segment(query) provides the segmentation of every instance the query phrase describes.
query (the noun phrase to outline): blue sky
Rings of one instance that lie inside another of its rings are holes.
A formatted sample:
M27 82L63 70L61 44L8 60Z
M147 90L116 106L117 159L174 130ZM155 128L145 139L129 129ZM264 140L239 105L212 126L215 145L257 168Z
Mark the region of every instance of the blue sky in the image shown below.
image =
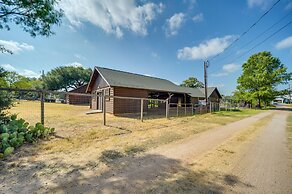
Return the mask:
M104 0L64 0L58 5L66 12L61 26L53 28L56 34L48 38L39 36L35 38L31 37L17 26L12 25L10 31L0 30L0 43L14 51L13 55L1 54L0 65L9 70L13 70L27 76L38 76L41 70L47 71L60 65L80 65L87 67L101 66L168 79L178 84L190 76L194 76L203 82L203 60L211 58L222 51L264 13L277 0L180 0L172 1L118 0L114 1ZM243 53L292 20L292 13L260 38L243 48L248 42L286 15L292 12L292 1L286 0L281 0L270 13L265 16L254 28L231 47L210 62L208 83L213 86L217 86L222 93L229 94L235 89L237 77L241 74L241 66L251 54L264 50L271 51L273 55L280 58L287 67L290 72L292 68L292 24L270 39L244 56L240 57Z

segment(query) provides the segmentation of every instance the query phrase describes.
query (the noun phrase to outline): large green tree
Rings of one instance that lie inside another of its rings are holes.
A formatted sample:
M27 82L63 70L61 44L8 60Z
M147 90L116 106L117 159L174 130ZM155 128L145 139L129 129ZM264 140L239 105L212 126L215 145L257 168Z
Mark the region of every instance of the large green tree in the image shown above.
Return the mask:
M59 25L61 22L61 18L63 14L62 10L57 8L58 0L0 0L0 29L10 30L10 24L13 23L17 25L21 26L24 31L29 33L30 35L34 37L38 35L47 36L54 34L51 27L55 24ZM0 52L7 52L12 54L13 53L2 45L0 45Z
M2 119L5 114L4 115L3 110L7 109L8 108L12 105L12 99L10 93L7 91L0 91L0 120ZM1 66L0 68L0 87L8 87L8 84L6 80L6 77L8 74L7 70L6 72Z
M82 67L64 66L63 66L55 68L46 74L43 81L44 81L45 88L51 90L63 90L67 91L70 89L74 89L79 87L89 82L91 73L91 69L86 69Z
M194 77L189 77L188 79L184 80L182 84L181 85L181 86L193 88L203 88L204 86L205 85L196 78Z
M257 99L258 106L261 106L261 101L265 103L265 104L274 98L280 91L277 90L277 86L280 84L284 84L291 80L291 76L292 74L287 72L287 68L281 62L279 58L273 57L271 53L264 51L253 55L249 58L247 62L242 65L242 75L238 79L237 94L243 98L249 101L253 99Z

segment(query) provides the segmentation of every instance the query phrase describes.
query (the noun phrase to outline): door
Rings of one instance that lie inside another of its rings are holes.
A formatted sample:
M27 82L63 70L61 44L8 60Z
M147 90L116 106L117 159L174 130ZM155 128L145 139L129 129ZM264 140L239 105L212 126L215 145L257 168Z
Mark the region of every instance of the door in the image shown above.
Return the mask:
M97 110L98 110L102 111L103 103L102 93L101 92L97 92Z

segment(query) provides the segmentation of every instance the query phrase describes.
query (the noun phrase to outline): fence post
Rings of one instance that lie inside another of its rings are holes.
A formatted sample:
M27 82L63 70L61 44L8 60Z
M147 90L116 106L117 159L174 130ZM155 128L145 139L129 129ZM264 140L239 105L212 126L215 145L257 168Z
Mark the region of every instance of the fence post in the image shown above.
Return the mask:
M168 120L169 116L169 103L167 98L166 103L166 117Z
M193 104L194 103L191 103L192 113L192 115L194 115Z
M177 102L177 118L179 115L179 107Z
M44 93L42 90L41 95L41 124L44 125Z
M212 113L212 102L210 102L210 113Z
M106 98L104 92L103 94L103 104L102 102L103 106L103 125L106 126Z
M145 100L141 99L141 122L143 122L143 111L144 105L144 101Z
M186 102L185 103L185 117L187 114Z

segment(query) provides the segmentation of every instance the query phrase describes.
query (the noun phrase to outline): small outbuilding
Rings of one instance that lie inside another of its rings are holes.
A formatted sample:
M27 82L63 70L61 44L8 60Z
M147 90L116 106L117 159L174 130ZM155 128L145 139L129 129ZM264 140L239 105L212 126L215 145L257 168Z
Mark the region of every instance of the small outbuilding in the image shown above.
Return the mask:
M68 92L67 97L67 103L73 105L90 105L91 101L91 96L89 95L85 95L87 94L86 91L88 84L86 84L79 87Z
M128 97L150 99L160 99L162 100L169 99L170 104L186 104L192 103L194 104L205 98L204 92L202 89L188 88L179 86L168 80L149 76L100 67L95 67L93 71L87 87L86 92L92 94L91 105L92 109L98 110L102 110L103 101L102 94L109 96ZM128 100L120 98L106 98L106 112L114 114L132 113L136 113L140 111L141 105L139 100ZM147 100L144 104L144 110L146 111L152 108L161 109L165 109L165 104L155 101ZM208 88L208 98L214 102L219 102L221 96L217 88Z

